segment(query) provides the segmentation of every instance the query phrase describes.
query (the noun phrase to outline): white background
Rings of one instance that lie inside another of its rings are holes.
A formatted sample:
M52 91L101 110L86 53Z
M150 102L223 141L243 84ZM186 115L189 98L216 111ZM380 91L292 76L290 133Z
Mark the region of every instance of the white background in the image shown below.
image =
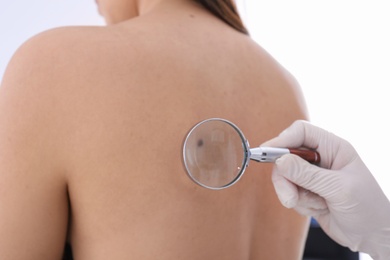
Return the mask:
M387 162L390 127L389 120L390 104L388 90L390 83L390 5L384 0L326 0L297 0L293 1L283 0L264 1L258 0L244 0L240 8L253 38L268 51L298 79L305 95L312 122L346 139L352 143L375 176L389 198L390 196L390 175ZM6 65L17 48L30 37L42 31L55 27L67 25L103 25L104 21L97 13L97 9L93 0L69 0L65 1L43 0L26 1L18 0L0 0L0 80L2 79ZM365 255L362 255L362 259L371 259Z

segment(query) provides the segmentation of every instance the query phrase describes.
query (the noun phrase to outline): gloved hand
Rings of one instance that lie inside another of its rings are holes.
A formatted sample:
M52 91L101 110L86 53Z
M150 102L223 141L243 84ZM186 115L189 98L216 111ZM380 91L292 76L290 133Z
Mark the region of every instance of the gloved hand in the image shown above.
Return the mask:
M296 121L277 137L261 145L262 146L295 148L304 147L317 150L321 157L321 163L317 166L309 163L297 156L291 154L283 156L276 161L272 176L273 183L277 194L281 202L285 207L294 209L304 215L313 216L328 235L338 243L353 250L368 253L375 259L390 259L390 203L378 184L351 144L329 132L314 126L305 121Z

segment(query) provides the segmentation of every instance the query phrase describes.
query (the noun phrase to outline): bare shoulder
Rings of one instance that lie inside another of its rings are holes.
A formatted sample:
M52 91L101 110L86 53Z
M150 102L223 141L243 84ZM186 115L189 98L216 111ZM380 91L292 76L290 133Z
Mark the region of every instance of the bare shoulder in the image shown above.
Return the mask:
M123 46L116 31L105 27L76 27L57 28L43 32L26 41L16 52L8 65L3 79L1 83L2 98L18 98L26 106L31 103L31 109L35 110L42 108L39 112L46 115L60 111L52 108L53 104L57 106L71 96L77 95L77 91L93 87L105 77L108 81L113 71L118 69L117 62L112 60L121 60L118 50L119 45ZM134 53L132 48L128 48L127 55ZM40 106L34 106L32 102L38 102ZM134 59L128 59L128 63L135 62Z
M39 259L44 258L57 259L61 257L67 230L68 214L68 206L67 183L63 165L63 157L60 151L62 130L64 126L61 122L61 95L62 81L72 81L70 56L76 49L72 47L76 40L76 33L60 29L43 33L34 37L21 46L12 59L7 69L0 88L0 198L0 211L3 212L0 222L0 258L27 259ZM26 250L19 250L22 246Z
M254 83L258 89L268 91L269 96L273 96L273 98L264 99L273 101L275 105L278 100L283 104L280 108L292 107L296 107L303 118L307 119L308 113L303 93L300 84L294 75L282 64L269 52L259 43L248 37L243 43L239 53L241 59L245 61L247 68L243 73L248 73L247 78L257 80ZM286 109L286 111L291 111L291 109Z
M41 77L43 75L45 80L50 80L55 76L57 81L57 74L53 75L52 73L58 71L65 73L67 69L72 67L76 63L84 58L92 58L92 55L88 56L91 53L103 43L103 36L107 30L103 27L63 27L49 30L41 33L27 40L15 53L8 66L5 77L17 77L29 73L35 78Z
M80 103L85 96L78 99L73 99L74 96L79 96L77 92L80 86L92 86L86 83L94 76L89 72L94 71L93 65L98 66L101 56L96 50L106 43L99 37L106 32L103 28L95 27L69 27L67 28L58 28L41 33L26 41L17 51L12 58L7 68L0 87L0 123L1 127L0 134L3 141L10 139L21 141L17 143L13 143L14 149L20 149L27 150L24 146L23 140L29 140L40 147L32 145L30 149L37 149L50 157L50 161L60 161L60 152L63 138L56 138L60 136L66 136L67 125L66 117L73 117L68 107Z
M28 40L16 51L8 65L1 83L0 92L0 96L2 109L8 113L12 113L14 118L19 118L29 116L29 118L35 118L31 122L35 128L43 128L45 124L37 124L38 118L49 121L56 117L55 113L59 111L53 108L58 107L59 97L63 96L64 92L64 86L70 85L81 73L84 67L86 68L84 60L92 63L93 55L89 55L90 46L99 33L100 29L92 27L70 27L54 29L41 33ZM29 111L28 115L20 110Z

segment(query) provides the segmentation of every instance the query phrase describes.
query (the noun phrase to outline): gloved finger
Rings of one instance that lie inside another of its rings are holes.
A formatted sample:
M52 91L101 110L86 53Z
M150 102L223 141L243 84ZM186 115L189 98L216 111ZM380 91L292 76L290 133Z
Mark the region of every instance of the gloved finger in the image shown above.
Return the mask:
M274 186L276 192L279 199L283 206L287 208L293 208L298 206L300 207L309 208L315 210L327 210L328 207L324 199L318 195L305 189L299 187L294 184L287 179L277 173L277 171L273 171L272 175L272 179Z
M298 187L282 176L280 175L275 171L273 171L272 176L272 181L277 195L282 205L286 207L287 208L292 208L296 206L298 201L299 196L298 191Z
M325 200L320 196L308 190L302 188L298 188L299 200L298 198L297 206L302 208L306 208L314 210L320 210L318 211L327 210L328 206Z
M298 206L294 207L294 210L298 212L299 214L307 216L316 217L326 215L329 213L329 209L328 208L324 209L315 209L301 206Z
M275 161L274 173L280 175L287 179L291 182L298 186L317 194L322 197L326 200L329 196L329 194L332 194L335 188L335 184L338 188L339 184L337 184L338 178L333 172L316 166L311 164L297 156L291 154L285 155Z
M321 134L325 133L326 131L310 124L309 122L302 120L296 120L291 126L287 128L281 133L276 137L260 145L260 146L281 147L293 148L300 147L305 147L314 149L318 149L317 148L321 139Z

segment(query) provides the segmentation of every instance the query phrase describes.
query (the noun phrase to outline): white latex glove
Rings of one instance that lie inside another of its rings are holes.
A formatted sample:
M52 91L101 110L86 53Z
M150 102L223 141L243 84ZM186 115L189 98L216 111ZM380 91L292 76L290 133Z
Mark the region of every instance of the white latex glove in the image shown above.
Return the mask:
M390 259L390 202L351 144L333 134L312 125L305 121L297 121L275 138L261 145L263 146L295 148L304 147L317 150L322 158L319 167L311 164L292 154L282 156L275 163L272 178L276 192L281 202L285 207L294 209L304 215L313 216L329 236L341 245L349 247L352 251L360 251L370 254L373 259Z

